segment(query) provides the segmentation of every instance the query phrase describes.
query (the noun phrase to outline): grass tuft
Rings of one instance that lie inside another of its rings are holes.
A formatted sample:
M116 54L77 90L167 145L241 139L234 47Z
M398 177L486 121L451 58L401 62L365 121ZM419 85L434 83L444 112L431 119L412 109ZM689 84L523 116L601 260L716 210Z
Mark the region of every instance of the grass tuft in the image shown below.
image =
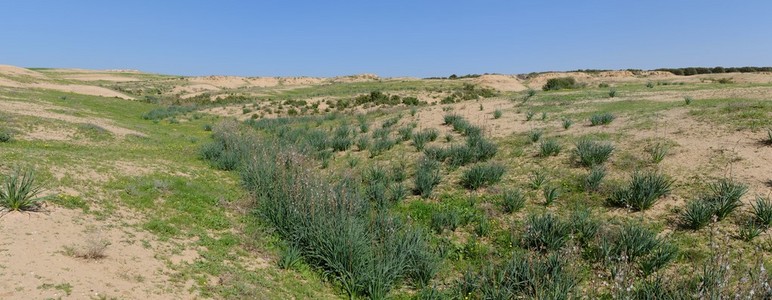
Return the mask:
M506 190L502 193L502 202L501 204L503 212L507 213L511 213L516 212L522 209L525 205L525 197L521 191L514 189Z
M627 207L635 211L643 211L652 207L657 201L661 197L669 193L673 182L663 175L652 172L643 173L639 172L635 172L632 176L630 183L623 187L616 189L612 194L609 200L612 205L623 207Z
M578 160L580 164L586 167L592 167L597 165L601 165L608 160L614 150L614 146L608 143L603 143L586 139L581 139L576 145L576 147L573 153L575 158Z
M474 165L463 173L461 179L461 185L466 188L472 190L476 190L480 188L494 184L500 181L505 171L505 169L503 165L496 163L483 163Z
M540 144L540 150L539 154L541 157L556 156L561 152L562 146L556 140L552 139L547 139L549 140L542 141Z
M590 117L591 126L606 125L611 123L615 118L615 116L609 113L605 113L601 114L595 114Z
M10 211L36 211L41 208L41 204L45 201L45 197L38 197L42 191L41 186L36 183L36 173L31 169L17 169L12 175L5 178L0 189L0 206Z

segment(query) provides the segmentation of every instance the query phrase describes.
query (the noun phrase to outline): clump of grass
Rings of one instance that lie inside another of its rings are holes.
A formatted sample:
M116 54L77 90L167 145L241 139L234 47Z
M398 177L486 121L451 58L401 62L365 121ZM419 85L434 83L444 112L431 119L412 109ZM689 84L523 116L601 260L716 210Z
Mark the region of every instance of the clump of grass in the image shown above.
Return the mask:
M556 252L546 256L515 254L507 261L499 265L489 267L475 273L467 271L458 282L456 289L462 296L458 299L475 296L481 299L570 299L579 280L576 276L569 260Z
M592 213L590 209L586 208L580 208L575 210L571 215L569 224L571 225L572 234L577 238L581 245L585 245L594 240L595 237L600 228L600 222L592 217Z
M501 118L503 113L502 112L500 109L496 109L493 113L493 117L494 119L498 119Z
M586 139L582 139L577 143L574 151L574 155L578 160L580 164L586 167L591 167L602 164L608 160L614 149L614 146L608 143L603 143Z
M684 99L684 101L686 105L690 105L693 101L693 98L690 96L685 96Z
M656 233L644 227L637 223L629 222L622 226L619 230L603 235L601 243L601 250L607 257L631 263L637 263L645 275L650 274L666 265L676 257L678 250L673 244L662 238L658 238Z
M415 177L415 188L414 193L426 199L430 195L434 188L441 181L440 170L440 163L434 160L424 158L418 162Z
M445 230L455 231L461 222L459 213L457 211L450 209L446 208L439 211L435 211L431 217L431 222L430 226L436 233L441 234Z
M698 230L704 227L710 223L714 214L713 207L700 199L688 201L683 211L680 214L680 226L685 229Z
M608 93L608 94L610 98L614 98L617 94L617 90L615 88L611 88Z
M767 228L772 226L772 202L770 199L757 196L755 202L752 206L753 209L752 212L755 218L755 222Z
M772 145L772 128L768 129L767 130L767 134L764 140L763 141L764 144L768 145Z
M65 247L66 253L74 257L91 260L96 260L101 259L106 257L106 253L107 248L111 243L97 232L95 233L91 233L86 239L84 244L77 248L73 247Z
M296 269L301 265L302 261L302 254L300 249L295 245L290 245L283 250L280 258L277 262L279 268L284 269L293 270L291 269Z
M542 121L546 121L547 117L547 113L546 112L542 112L541 115L541 119Z
M36 183L36 173L31 169L17 169L13 174L5 178L0 189L0 206L10 211L36 211L41 208L41 204L45 201L45 197L38 197L42 191L42 187Z
M545 204L548 206L552 204L560 195L560 191L558 187L552 186L545 186L543 190L543 195L545 199Z
M419 152L424 149L426 143L436 140L438 134L437 130L433 129L427 129L413 134L413 144Z
M595 114L591 116L590 120L591 126L606 125L611 123L615 118L614 114L608 113L605 113L601 114Z
M532 111L528 111L527 113L526 111L526 121L531 121L535 114L536 113Z
M444 117L444 125L452 125L459 122L463 120L463 117L457 114L453 113L449 114L446 114Z
M522 238L523 247L543 252L558 250L565 245L571 232L569 224L561 220L557 217L550 213L539 215L530 215L526 224L525 231Z
M540 145L540 150L539 155L542 157L555 156L559 154L562 148L562 146L556 140L552 139L547 139L549 140L542 141Z
M657 143L646 150L650 154L651 160L654 164L658 164L663 160L668 153L669 151L669 147L665 144L661 143Z
M741 240L746 241L750 241L759 236L764 230L760 225L752 221L741 224L738 231L738 236Z
M643 172L635 172L632 176L630 183L623 187L616 189L612 194L609 200L612 205L623 207L628 207L635 211L643 211L648 209L654 205L659 198L669 193L673 181L663 175L653 172L641 173Z
M536 170L538 171L535 171L531 172L530 179L530 184L531 188L535 190L541 188L542 185L547 182L547 176L546 172L540 171Z
M370 146L370 139L365 135L363 135L358 138L356 143L357 147L358 150L361 151L367 150Z
M723 179L710 185L709 188L712 194L702 199L708 203L713 207L715 215L719 221L724 219L736 209L742 205L740 198L748 191L748 186L728 179Z
M584 181L584 186L586 190L592 191L596 191L599 189L603 179L605 178L606 174L605 168L599 165L597 165L592 167L592 168L585 178Z
M654 83L652 82L647 82L646 87L648 88L652 88L654 87Z
M398 135L401 141L406 141L410 140L413 136L413 127L409 126L408 126L398 129Z
M538 142L541 137L543 133L544 132L540 129L533 129L528 132L528 138L531 143L533 143Z
M466 188L472 190L476 190L482 187L494 184L500 181L505 171L505 169L503 165L496 163L481 163L473 166L462 174L461 179L461 185Z
M512 213L518 211L524 207L525 203L525 197L521 191L514 189L506 190L502 193L502 210L506 213Z
M562 126L565 130L569 129L573 124L573 121L571 119L567 118L563 118L562 121Z

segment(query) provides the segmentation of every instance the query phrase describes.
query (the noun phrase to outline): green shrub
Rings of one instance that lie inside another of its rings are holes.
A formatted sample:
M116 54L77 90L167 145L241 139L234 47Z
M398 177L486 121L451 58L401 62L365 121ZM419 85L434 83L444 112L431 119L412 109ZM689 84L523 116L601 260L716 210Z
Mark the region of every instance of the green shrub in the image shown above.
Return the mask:
M605 169L601 166L597 165L591 169L585 178L584 182L584 186L586 190L593 191L597 191L599 188L602 181L605 177L606 173Z
M503 113L502 112L500 109L496 109L493 113L493 117L494 119L498 119L501 118Z
M669 193L673 181L660 174L652 172L643 173L641 172L635 172L632 176L630 183L623 187L616 189L612 194L610 198L610 203L617 206L630 208L635 211L641 211L646 210L653 206L659 198Z
M506 213L511 213L516 212L523 208L525 204L525 197L521 191L514 189L506 190L502 193L502 210Z
M42 191L42 187L36 183L36 175L34 171L30 169L16 169L13 174L3 179L2 186L0 186L0 206L9 211L35 211L41 208L41 204L45 201L45 197L38 197Z
M553 139L547 139L549 140L542 141L540 145L540 151L539 155L543 157L554 156L558 155L563 147L555 140Z
M612 114L608 113L605 113L601 114L595 114L590 117L591 126L606 125L611 123L615 118L616 117Z
M577 87L576 80L572 77L562 77L558 78L554 78L548 79L547 83L541 88L545 91L565 89L571 89Z
M526 93L527 98L530 98L536 95L537 91L533 89L531 89L529 88Z
M500 181L504 173L505 169L503 165L496 163L483 163L481 164L476 164L462 174L461 179L461 185L466 188L472 190L476 190L481 187L492 185Z
M204 124L203 126L203 130L206 131L212 131L212 125L210 124Z
M441 181L440 170L440 164L434 160L424 158L418 162L415 177L415 188L414 193L426 199L430 195L434 188Z
M586 139L582 139L577 143L573 154L578 160L580 164L586 167L592 167L597 165L601 165L608 160L614 149L614 146L608 143L602 143Z
M755 202L752 206L753 208L752 212L755 218L756 222L766 228L772 226L772 200L758 196L757 197Z
M444 117L444 125L452 125L458 122L463 121L463 117L457 114L452 113L450 114L446 114Z
M522 237L523 247L544 252L558 250L564 246L568 239L571 232L571 228L567 223L550 213L547 213L540 216L534 215L530 215L526 223L525 231Z
M11 133L5 130L0 129L0 143L4 143L9 142L12 140L12 136Z
M571 119L567 118L563 118L562 121L562 125L565 130L569 129L573 124L573 121Z
M684 99L684 101L686 105L690 105L693 101L693 98L690 96L685 96Z
M767 129L767 134L764 140L763 141L764 144L768 145L772 145L772 129Z
M545 204L548 206L552 204L559 196L560 195L560 191L558 187L552 186L545 186L543 190L543 195L545 199Z
M614 98L616 96L617 92L618 91L614 88L613 88L609 90L608 94L610 98Z
M654 83L652 82L647 82L646 87L648 88L652 88L654 87Z

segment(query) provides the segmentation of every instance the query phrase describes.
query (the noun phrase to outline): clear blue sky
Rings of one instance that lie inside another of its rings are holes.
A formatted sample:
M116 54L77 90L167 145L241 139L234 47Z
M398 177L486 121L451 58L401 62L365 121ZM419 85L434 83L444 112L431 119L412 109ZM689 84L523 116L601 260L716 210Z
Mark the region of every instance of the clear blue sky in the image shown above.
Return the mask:
M387 76L442 76L472 73L522 73L551 70L642 68L701 66L772 66L772 1L538 1L422 1L418 0L382 1L161 1L18 1L0 0L0 63L29 67L73 67L94 69L129 68L158 73L186 75L307 76L332 76L367 72Z

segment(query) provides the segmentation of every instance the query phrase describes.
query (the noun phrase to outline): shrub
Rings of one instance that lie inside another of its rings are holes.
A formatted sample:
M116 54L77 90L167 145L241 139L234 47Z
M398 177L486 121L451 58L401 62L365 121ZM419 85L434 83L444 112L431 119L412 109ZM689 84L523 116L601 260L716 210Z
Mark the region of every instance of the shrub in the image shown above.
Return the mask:
M572 120L567 118L563 118L562 120L562 124L563 128L567 130L568 129L573 125L573 121Z
M613 88L609 90L608 94L610 98L614 98L616 96L617 92L618 91L614 88Z
M543 133L544 132L540 129L533 129L528 132L528 138L531 143L534 143L538 141L541 137Z
M388 138L379 138L374 141L374 142L370 150L371 157L374 157L381 154L383 152L391 149L396 143L395 141Z
M547 139L549 140L542 141L540 145L540 151L539 155L543 157L554 156L558 155L560 152L562 147L561 146L556 140L552 139Z
M10 142L12 139L12 135L8 131L0 129L0 142L3 143Z
M586 139L582 139L577 143L574 151L574 155L578 160L580 164L586 167L591 167L602 164L608 160L614 149L613 145L606 143L602 143Z
M547 83L541 88L545 91L567 89L576 88L576 80L572 77L561 77L559 78L554 78L548 79Z
M659 164L664 158L667 154L670 148L666 145L661 143L657 143L657 144L647 149L648 154L649 153L651 157L651 161L655 164Z
M646 87L648 88L652 88L654 87L654 83L652 82L647 82Z
M584 182L584 186L586 190L594 191L598 190L602 181L605 177L606 173L605 169L601 166L597 165L592 168L585 178Z
M626 186L617 189L611 194L610 201L612 204L617 206L628 207L636 211L641 211L649 209L661 197L669 193L673 181L660 174L649 172L647 173L635 172L632 176L630 183Z
M440 173L440 166L437 161L424 158L418 162L415 177L415 194L419 195L425 199L429 196L436 185L439 184L441 178Z
M472 166L472 167L464 172L461 177L461 185L468 189L475 190L481 187L492 185L500 181L504 173L505 169L503 165L496 163L485 163Z
M463 121L463 117L457 114L446 114L444 117L444 125L452 125L460 121Z
M764 198L758 195L755 202L756 203L752 205L753 209L752 213L753 213L756 222L766 228L772 226L772 200Z
M543 190L543 195L545 199L545 204L548 206L552 204L559 196L560 195L560 191L558 187L550 186L545 186Z
M550 213L547 213L540 216L534 215L529 216L522 239L523 246L533 250L545 252L553 250L558 250L564 246L569 237L571 230L569 225Z
M502 112L500 109L496 109L493 113L493 117L494 119L498 119L501 118L503 113Z
M610 124L615 118L615 116L609 113L605 113L601 114L595 114L591 116L590 121L592 126L605 125Z
M525 203L525 196L518 190L505 190L502 194L502 208L505 213L512 213L518 211L524 207Z
M5 178L0 189L0 206L9 211L37 211L46 197L38 197L43 190L36 182L36 175L34 171L30 169L17 169L13 174Z
M693 98L690 96L685 96L684 99L686 105L690 105L693 101Z

